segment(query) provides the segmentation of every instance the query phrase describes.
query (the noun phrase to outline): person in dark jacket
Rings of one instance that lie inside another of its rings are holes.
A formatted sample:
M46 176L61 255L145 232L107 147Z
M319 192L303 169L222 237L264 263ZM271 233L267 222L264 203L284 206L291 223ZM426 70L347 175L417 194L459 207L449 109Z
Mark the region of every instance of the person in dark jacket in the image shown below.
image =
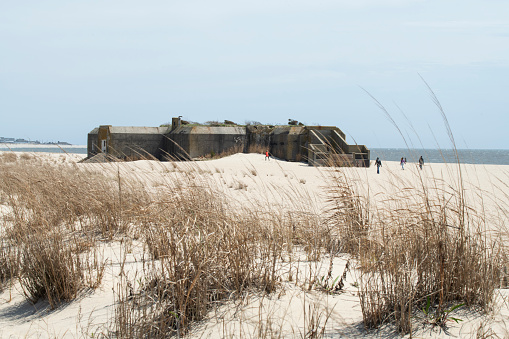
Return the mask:
M380 159L379 158L378 156L375 162L376 167L377 165L377 174L379 174L379 168L382 167L382 164Z

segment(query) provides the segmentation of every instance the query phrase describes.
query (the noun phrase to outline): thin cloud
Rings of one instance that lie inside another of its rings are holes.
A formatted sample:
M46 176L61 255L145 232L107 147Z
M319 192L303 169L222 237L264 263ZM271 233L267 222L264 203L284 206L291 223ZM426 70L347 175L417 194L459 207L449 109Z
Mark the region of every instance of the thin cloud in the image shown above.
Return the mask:
M414 27L430 28L443 29L452 29L456 30L461 29L467 30L483 28L488 29L492 28L501 29L509 29L509 21L500 21L496 22L492 21L414 21L404 23L404 25Z

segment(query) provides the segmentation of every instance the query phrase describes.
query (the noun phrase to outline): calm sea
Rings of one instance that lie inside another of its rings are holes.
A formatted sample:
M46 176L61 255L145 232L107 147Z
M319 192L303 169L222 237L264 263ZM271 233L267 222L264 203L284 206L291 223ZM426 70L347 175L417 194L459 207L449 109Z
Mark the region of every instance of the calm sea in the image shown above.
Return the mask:
M60 153L68 153L83 154L87 154L87 147L62 147L60 148L55 146L53 147L29 147L31 146L25 147L20 147L16 146L14 147L0 147L0 151L4 151L25 152L37 152Z
M373 160L378 157L383 161L400 161L401 157L406 157L409 163L413 162L417 163L420 156L423 156L425 163L456 163L458 158L461 163L468 164L486 164L509 165L509 150L503 149L461 149L456 151L449 149L444 150L430 149L415 149L389 148L375 148L370 150L370 158Z
M412 150L400 148L370 148L372 161L378 157L383 161L400 161L401 157L406 157L408 162L417 162L419 157L422 155L426 163L444 163L442 162L452 163L456 163L456 153L452 150L446 150L426 149ZM461 163L472 164L490 164L509 165L509 150L495 149L462 149L457 151ZM40 147L12 148L12 151L23 152L38 152L63 153L62 149L68 153L83 154L87 154L86 147L75 147L69 148L63 147L61 149L57 147ZM4 147L0 147L0 151L9 151L9 148Z

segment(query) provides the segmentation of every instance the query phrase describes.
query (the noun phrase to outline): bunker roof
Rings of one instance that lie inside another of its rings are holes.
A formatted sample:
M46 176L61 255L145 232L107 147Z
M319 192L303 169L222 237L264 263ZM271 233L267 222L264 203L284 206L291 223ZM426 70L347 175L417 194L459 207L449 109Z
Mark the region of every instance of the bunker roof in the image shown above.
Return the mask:
M275 135L282 134L301 134L305 129L305 127L303 126L278 126L274 128L273 132Z
M246 134L246 128L238 126L182 126L170 132L172 133L185 134L223 134L221 135L230 134Z
M110 133L121 134L164 134L168 132L169 128L170 127L146 127L126 126L114 126L110 127Z

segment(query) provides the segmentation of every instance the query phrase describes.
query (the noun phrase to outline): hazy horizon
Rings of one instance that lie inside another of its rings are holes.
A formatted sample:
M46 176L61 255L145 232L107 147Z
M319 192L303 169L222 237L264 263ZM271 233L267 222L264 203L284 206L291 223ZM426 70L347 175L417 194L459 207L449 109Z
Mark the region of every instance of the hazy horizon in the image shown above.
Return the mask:
M44 3L32 0L21 3L7 2L0 4L0 40L4 53L0 53L0 110L2 114L0 136L33 139L48 142L65 141L75 144L85 144L88 132L100 125L129 126L159 126L177 116L196 122L231 120L240 124L249 121L284 125L291 118L309 125L335 125L345 132L348 143L364 144L371 148L406 147L402 134L410 146L451 148L446 124L427 87L426 82L440 100L458 148L507 149L506 127L509 123L509 3L497 0L479 1L378 0L262 1L245 3L229 0L180 2L156 0L146 3L133 1L85 2L48 1ZM389 119L370 95L380 102L391 114ZM394 120L401 132L396 129L390 119Z

